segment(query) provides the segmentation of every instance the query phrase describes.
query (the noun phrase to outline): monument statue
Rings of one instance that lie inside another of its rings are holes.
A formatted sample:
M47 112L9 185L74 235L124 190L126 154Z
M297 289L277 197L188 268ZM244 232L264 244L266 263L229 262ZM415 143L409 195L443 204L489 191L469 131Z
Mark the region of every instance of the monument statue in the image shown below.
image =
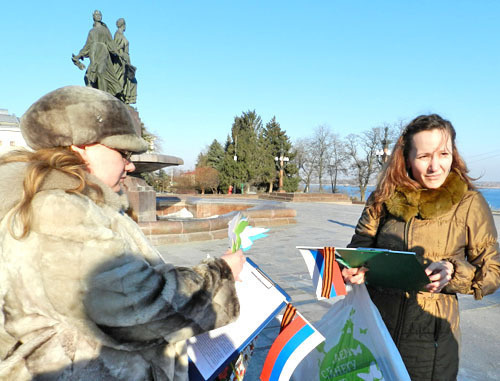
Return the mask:
M105 91L115 96L128 104L136 102L136 91L135 68L130 63L130 59L128 53L128 40L124 37L125 23L123 19L123 29L120 33L121 37L113 39L107 26L102 20L102 13L98 10L94 10L93 17L94 22L93 27L89 32L86 43L77 55L72 55L72 62L82 70L85 70L85 65L79 61L85 58L90 58L90 63L87 68L84 79L86 85L95 88ZM120 47L116 46L118 41L120 42ZM119 40L123 38L124 41Z
M137 82L135 76L136 67L131 64L129 53L129 42L125 36L124 33L126 29L126 24L124 18L119 18L116 22L117 30L114 36L114 41L121 59L120 63L115 64L115 68L120 82L122 83L123 87L121 98L125 103L129 104L136 103L137 91Z
M131 64L129 53L129 42L125 36L126 24L124 18L119 18L116 22L117 30L113 38L107 26L102 20L102 13L96 9L93 13L93 28L89 31L86 43L77 55L72 55L72 62L82 70L86 70L84 81L87 86L99 89L108 92L125 103L133 119L137 134L142 135L144 126L139 116L139 112L129 104L136 103L137 93L137 82L135 77L136 67ZM164 167L182 165L184 161L177 157L150 152L131 157L136 168L134 175L128 178L125 184L125 190L128 195L131 206L136 213L140 222L156 221L156 192L142 178L140 174L146 172L152 172ZM87 67L82 62L85 58L89 58L90 62ZM149 149L153 151L154 147Z

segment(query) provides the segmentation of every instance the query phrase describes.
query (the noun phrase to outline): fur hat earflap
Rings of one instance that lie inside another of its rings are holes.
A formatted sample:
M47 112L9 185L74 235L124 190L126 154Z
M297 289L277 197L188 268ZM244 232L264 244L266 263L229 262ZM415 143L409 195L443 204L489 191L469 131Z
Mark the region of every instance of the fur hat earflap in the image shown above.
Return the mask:
M34 149L101 143L112 148L131 151L137 153L145 152L148 147L148 143L136 133L134 120L125 104L107 92L88 87L76 86L67 86L53 91L43 96L32 105L21 118L20 125L22 134L28 145Z

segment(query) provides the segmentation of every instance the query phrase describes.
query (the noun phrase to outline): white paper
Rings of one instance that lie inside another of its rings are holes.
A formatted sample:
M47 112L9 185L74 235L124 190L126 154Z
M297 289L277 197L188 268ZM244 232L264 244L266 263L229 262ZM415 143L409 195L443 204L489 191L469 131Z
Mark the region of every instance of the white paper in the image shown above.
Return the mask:
M252 265L246 262L240 275L242 282L236 282L236 289L240 303L240 316L236 321L226 326L196 336L188 340L188 354L204 378L208 379L225 361L239 347L267 320L286 299L282 293Z

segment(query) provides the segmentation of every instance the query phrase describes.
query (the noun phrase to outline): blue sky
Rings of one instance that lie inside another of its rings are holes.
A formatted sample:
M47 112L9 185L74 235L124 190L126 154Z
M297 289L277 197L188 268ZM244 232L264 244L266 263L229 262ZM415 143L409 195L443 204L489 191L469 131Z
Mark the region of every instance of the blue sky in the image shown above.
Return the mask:
M102 10L103 20L114 35L116 19L123 17L126 21L132 63L137 67L138 91L138 111L147 128L162 138L163 153L180 157L186 162L185 168L193 167L198 153L215 139L224 142L230 130L234 117L254 108L266 123L275 115L292 140L310 135L316 126L325 124L342 136L363 131L375 126L410 119L422 113L436 112L449 119L457 130L458 146L474 176L482 176L482 180L500 181L500 4L497 0L384 1L362 0L298 1L216 1L74 1L42 1L5 2L2 6L2 21L0 25L0 106L19 116L40 96L58 87L83 83L83 73L71 61L71 54L80 51L92 26L93 9Z

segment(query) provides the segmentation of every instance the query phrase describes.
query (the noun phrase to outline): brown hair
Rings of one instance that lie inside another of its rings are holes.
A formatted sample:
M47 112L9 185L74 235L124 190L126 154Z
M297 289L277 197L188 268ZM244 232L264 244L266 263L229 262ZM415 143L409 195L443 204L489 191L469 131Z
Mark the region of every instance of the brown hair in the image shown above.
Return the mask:
M456 172L465 182L469 189L473 189L472 179L467 175L468 170L464 161L461 157L458 151L455 143L456 135L455 129L449 121L436 114L418 116L408 124L397 141L389 160L381 175L376 188L372 196L371 205L377 212L381 211L383 203L390 198L398 186L415 190L421 188L420 184L410 177L408 159L412 144L414 135L423 131L428 131L436 129L444 131L450 136L452 144L452 161L451 170Z
M22 198L15 207L13 212L10 217L9 227L9 231L13 237L20 239L26 236L29 232L31 227L32 213L32 208L31 204L36 194L41 191L45 180L52 170L57 170L65 174L76 181L77 185L75 188L66 190L67 193L80 194L88 194L90 190L95 193L98 202L102 202L104 196L101 188L96 184L88 180L86 176L87 171L85 162L80 155L72 150L68 147L57 147L55 148L45 148L32 152L24 150L17 150L9 152L0 158L0 165L17 162L24 162L28 163L24 177ZM15 234L13 231L13 218L19 218L22 228L21 234Z

